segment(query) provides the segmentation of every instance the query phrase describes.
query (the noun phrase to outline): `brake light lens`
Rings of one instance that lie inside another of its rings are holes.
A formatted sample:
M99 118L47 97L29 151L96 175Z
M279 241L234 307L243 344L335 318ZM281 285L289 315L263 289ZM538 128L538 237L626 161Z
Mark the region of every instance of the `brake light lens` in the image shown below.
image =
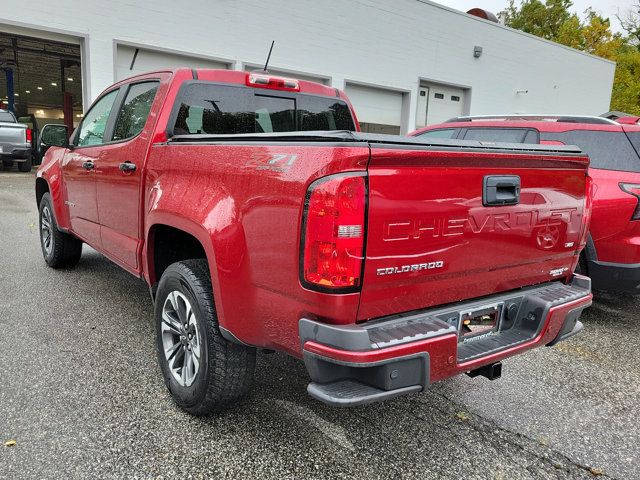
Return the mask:
M264 74L249 73L251 74L247 74L246 82L248 86L262 88L291 91L299 91L300 89L298 80L280 77L276 77Z
M313 183L308 190L303 217L303 237L302 244L301 281L305 287L321 291L342 292L355 291L361 286L364 248L365 219L367 194L366 183L364 174L341 174L321 179Z
M28 128L26 130L26 141L28 142L32 142L32 130Z
M631 220L636 220L640 219L640 184L622 183L618 183L622 191L636 197L637 203L636 207L632 215Z

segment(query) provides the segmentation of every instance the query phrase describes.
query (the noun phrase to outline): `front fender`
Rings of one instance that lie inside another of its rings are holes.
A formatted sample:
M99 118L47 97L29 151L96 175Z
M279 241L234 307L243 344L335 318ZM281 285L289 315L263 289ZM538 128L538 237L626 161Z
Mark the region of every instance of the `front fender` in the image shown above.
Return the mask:
M66 194L64 186L61 167L61 163L66 151L66 148L58 148L52 147L46 153L41 164L38 169L36 175L36 182L42 181L46 182L47 187L52 199L53 206L56 222L59 228L66 231L70 229L70 222L68 209L65 204ZM36 194L38 201L38 190L36 187Z

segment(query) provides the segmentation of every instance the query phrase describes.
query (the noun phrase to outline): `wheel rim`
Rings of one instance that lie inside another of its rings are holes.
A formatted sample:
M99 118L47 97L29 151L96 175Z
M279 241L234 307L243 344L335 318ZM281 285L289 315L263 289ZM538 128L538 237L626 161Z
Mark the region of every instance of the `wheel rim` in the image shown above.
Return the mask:
M46 204L42 209L41 222L41 237L44 249L47 255L50 255L53 248L52 221L52 216L49 208Z
M179 385L187 387L193 384L200 368L201 362L201 338L195 314L188 299L180 291L172 291L167 297L163 305L161 330L163 350L170 372Z

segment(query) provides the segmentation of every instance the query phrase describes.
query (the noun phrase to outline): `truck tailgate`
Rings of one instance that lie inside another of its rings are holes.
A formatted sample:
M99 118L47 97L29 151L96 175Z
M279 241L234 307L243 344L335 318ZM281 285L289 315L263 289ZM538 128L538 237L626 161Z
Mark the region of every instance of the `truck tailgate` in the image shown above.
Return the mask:
M508 150L438 149L405 145L372 144L371 157L368 169L369 197L364 275L358 319L364 320L482 296L569 276L579 243L584 210L588 158L578 152L545 152Z
M0 144L24 144L26 141L26 126L21 124L6 123L2 122L4 123L0 123Z

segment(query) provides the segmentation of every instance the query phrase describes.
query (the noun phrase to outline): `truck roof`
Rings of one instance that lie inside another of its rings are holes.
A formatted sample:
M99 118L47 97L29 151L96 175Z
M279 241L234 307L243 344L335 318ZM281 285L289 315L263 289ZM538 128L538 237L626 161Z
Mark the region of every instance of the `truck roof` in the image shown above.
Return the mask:
M298 85L297 92L334 97L345 99L339 89L327 86L320 83L296 79L294 74L287 77L271 74L262 70L250 71L227 70L221 69L207 69L179 67L181 68L166 69L142 73L122 80L114 85L126 84L137 78L162 73L169 73L175 76L180 73L188 73L195 80L199 80L244 85L248 85L248 79L250 75L254 75L267 76L276 79L291 79L296 81Z

